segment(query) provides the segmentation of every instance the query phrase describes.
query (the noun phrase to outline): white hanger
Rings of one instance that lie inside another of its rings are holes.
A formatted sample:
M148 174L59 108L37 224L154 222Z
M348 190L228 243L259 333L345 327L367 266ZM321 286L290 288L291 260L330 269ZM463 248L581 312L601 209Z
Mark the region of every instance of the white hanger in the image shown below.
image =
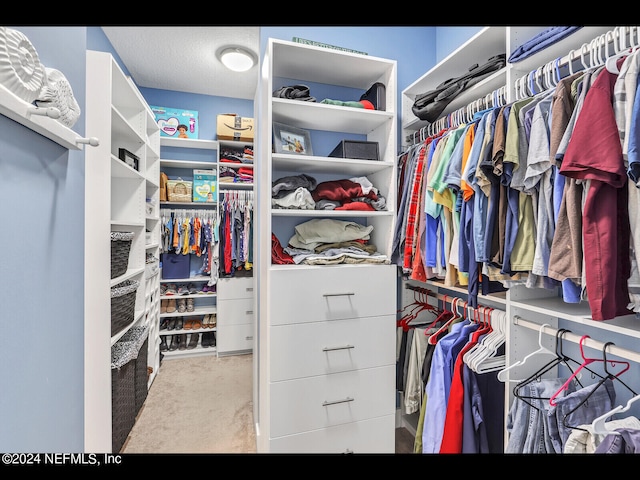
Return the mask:
M504 311L492 309L488 314L490 323L492 327L492 331L484 337L477 345L478 348L469 350L463 358L472 370L477 373L484 373L501 369L505 367L505 355L496 356L498 349L506 341L506 331L505 324L506 314Z
M621 413L629 410L634 402L640 399L640 395L636 395L629 400L628 401L625 406L620 405L614 408L608 412L598 417L592 422L591 426L594 434L601 434L606 435L610 434L619 435L619 433L614 430L611 430L606 427L605 422L606 419L617 413Z
M514 368L525 364L527 360L536 355L543 354L548 354L556 356L556 353L552 351L545 347L542 343L542 336L544 327L550 327L550 324L541 324L539 331L539 348L525 356L522 360L519 360L498 372L497 376L498 380L502 382L506 382L507 380L505 376L506 372ZM523 380L509 379L510 382L519 382ZM518 318L516 315L514 319Z
M585 62L585 54L589 53L589 45L585 43L580 47L580 61L582 65L584 70L587 70L591 67L586 63Z

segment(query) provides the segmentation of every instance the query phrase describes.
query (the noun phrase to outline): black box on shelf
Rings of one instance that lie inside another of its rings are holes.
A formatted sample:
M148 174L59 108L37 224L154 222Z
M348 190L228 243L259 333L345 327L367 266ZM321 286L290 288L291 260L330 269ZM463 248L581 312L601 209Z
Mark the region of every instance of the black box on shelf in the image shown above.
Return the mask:
M328 156L332 157L371 160L379 160L379 147L378 142L361 141L351 140L342 140L333 150Z

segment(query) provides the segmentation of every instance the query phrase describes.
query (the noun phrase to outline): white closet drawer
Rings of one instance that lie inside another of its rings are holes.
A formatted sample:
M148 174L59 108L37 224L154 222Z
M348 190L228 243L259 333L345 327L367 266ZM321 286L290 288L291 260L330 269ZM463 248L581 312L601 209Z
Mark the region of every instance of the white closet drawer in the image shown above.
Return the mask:
M389 265L339 265L312 268L300 267L300 269L274 270L271 273L270 291L271 295L270 320L272 325L297 323L371 316L396 315L396 291L397 267Z
M219 328L225 328L228 326L234 325L253 324L254 320L254 300L250 298L248 299L218 300L217 307L217 323Z
M271 438L349 423L395 413L395 381L396 365L387 366L272 383L270 387L270 412Z
M217 350L219 355L227 353L251 350L253 349L254 339L254 329L252 324L247 324L243 325L235 325L225 326L223 330L218 327L217 334Z
M253 298L254 281L253 277L234 277L232 278L219 278L217 284L217 293L218 299L230 299Z
M275 326L270 328L271 373L272 382L317 375L321 375L394 364L396 360L396 346L394 340L396 333L396 323L395 316L384 316Z
M307 453L311 454L330 453L338 454L347 453L391 454L395 453L395 414L313 431L276 438L270 441L270 453Z

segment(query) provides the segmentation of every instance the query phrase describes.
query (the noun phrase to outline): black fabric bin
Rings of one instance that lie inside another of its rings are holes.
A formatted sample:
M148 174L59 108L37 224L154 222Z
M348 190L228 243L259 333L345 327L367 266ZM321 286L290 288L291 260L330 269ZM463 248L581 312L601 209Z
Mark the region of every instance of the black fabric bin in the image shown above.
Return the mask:
M121 337L111 348L111 382L112 404L112 453L119 453L135 423L136 418L147 396L148 390L147 360L148 338L148 327L142 327L134 326Z
M361 141L351 140L342 140L333 150L328 156L332 157L369 160L379 160L379 147L378 142Z

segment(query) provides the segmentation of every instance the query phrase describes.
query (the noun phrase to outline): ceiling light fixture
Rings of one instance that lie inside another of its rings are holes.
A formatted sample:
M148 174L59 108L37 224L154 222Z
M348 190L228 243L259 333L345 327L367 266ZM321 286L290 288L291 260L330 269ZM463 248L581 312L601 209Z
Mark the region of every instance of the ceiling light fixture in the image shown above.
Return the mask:
M227 47L220 49L218 57L225 66L231 70L238 72L243 72L252 68L256 62L256 56L251 52L242 47Z

